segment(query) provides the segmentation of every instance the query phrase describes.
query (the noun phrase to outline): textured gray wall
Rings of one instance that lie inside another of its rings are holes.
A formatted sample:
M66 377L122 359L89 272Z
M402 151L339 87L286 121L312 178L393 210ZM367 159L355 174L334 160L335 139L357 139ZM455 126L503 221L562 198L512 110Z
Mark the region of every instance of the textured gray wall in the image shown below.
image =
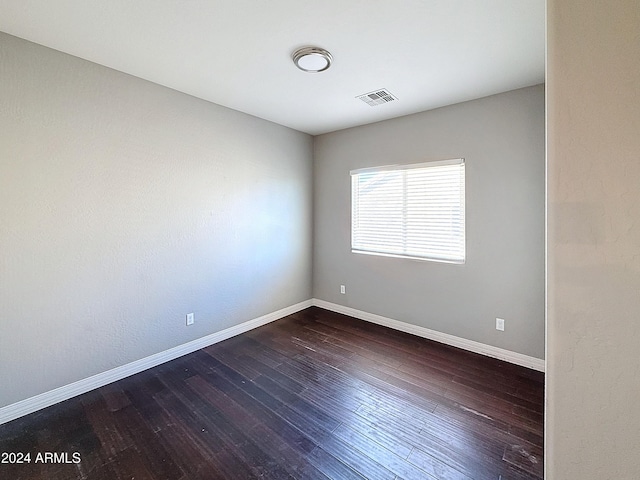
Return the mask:
M586 2L579 0L548 1L548 293L546 451L546 478L550 480L640 479L640 62L640 1Z
M0 36L0 407L135 360L311 298L312 137L147 82L4 34ZM196 312L196 325L185 327L185 313Z
M314 139L314 297L335 303L538 358L544 358L544 320L545 140L544 86L539 85L427 112L319 136ZM467 258L464 266L357 254L350 252L350 169L392 164L406 164L460 157L466 158L466 216ZM505 332L495 330L495 316L506 319ZM346 296L339 293L339 284L346 284Z

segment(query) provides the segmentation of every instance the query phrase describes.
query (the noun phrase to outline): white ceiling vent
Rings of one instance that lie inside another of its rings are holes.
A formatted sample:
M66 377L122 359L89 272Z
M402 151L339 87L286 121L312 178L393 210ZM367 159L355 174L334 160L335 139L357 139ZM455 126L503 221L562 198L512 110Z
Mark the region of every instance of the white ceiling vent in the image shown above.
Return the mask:
M395 97L385 89L380 89L369 93L355 97L363 101L372 107L384 104L398 99Z

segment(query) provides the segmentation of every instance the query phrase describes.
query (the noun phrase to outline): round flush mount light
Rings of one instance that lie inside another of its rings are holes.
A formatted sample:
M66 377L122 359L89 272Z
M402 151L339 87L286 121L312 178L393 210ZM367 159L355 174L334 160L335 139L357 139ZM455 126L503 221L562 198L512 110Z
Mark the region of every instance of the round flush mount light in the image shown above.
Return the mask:
M293 61L297 67L303 71L311 73L316 73L324 71L330 67L332 60L331 54L326 50L316 47L304 47L295 51L292 56Z

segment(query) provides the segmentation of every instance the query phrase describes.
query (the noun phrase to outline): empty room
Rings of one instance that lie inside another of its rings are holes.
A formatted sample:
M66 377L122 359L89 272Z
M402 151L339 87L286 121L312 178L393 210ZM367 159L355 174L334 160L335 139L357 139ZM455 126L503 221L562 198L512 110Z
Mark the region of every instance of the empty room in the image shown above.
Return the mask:
M640 1L626 0L610 5L572 1L271 1L0 1L0 479L568 479L637 478L639 369L637 357L640 274L639 146Z

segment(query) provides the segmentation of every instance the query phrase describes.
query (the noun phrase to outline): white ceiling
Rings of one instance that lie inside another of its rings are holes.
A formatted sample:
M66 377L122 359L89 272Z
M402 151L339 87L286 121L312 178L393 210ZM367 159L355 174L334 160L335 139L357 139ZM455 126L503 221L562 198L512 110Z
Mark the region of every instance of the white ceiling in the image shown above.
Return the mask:
M133 75L159 84L314 135L439 107L544 82L545 61L545 0L105 0L0 0L0 30L5 32ZM291 60L292 51L309 44L330 50L335 61L327 72L311 74L297 70ZM400 100L372 108L355 96L382 88L386 88Z

